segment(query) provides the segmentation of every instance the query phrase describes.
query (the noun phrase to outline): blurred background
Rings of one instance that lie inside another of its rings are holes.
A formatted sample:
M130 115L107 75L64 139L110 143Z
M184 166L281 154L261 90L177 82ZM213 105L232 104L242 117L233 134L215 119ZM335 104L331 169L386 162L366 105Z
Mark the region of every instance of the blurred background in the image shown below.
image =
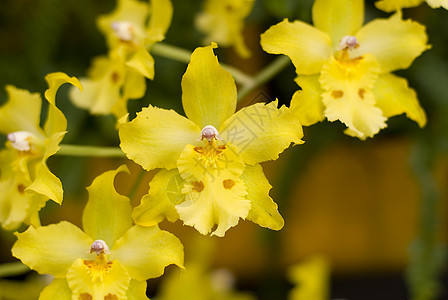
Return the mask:
M270 193L285 220L285 227L277 233L245 221L229 230L224 238L210 237L205 243L194 229L177 223L162 222L161 227L177 235L185 246L187 264L205 250L205 270L225 269L232 274L235 288L249 293L258 299L285 299L295 284L287 275L291 267L316 255L324 257L330 268L329 299L448 299L448 280L446 264L448 177L448 24L448 10L432 9L423 3L420 7L404 10L404 17L414 19L426 26L432 49L423 53L408 69L396 73L406 78L417 93L420 101L428 116L428 125L422 129L402 115L388 119L388 126L372 139L361 141L343 134L344 126L338 123L323 122L304 129L304 144L286 150L277 161L263 164L266 175L273 187ZM61 71L73 76L85 76L93 57L107 53L105 40L96 27L95 18L112 10L116 1L98 0L2 0L0 11L0 105L6 101L5 85L10 84L42 94L47 87L43 77L50 72ZM41 212L42 225L68 220L81 227L81 214L87 199L86 187L101 173L127 163L132 175L119 174L116 184L119 192L128 195L142 168L125 159L64 157L56 156L49 159L50 169L62 180L65 195L62 207L50 201ZM286 18L311 22L312 0L256 0L253 11L247 19L244 36L252 55L249 59L240 59L232 49L218 48L215 52L221 62L237 67L253 76L277 57L263 52L259 44L259 35L270 27ZM57 103L68 119L68 133L62 143L84 145L115 146L119 144L114 117L94 116L70 104L65 86L58 95ZM131 115L149 104L182 112L180 83L187 64L155 55L155 80L148 82L146 97L128 102ZM164 42L193 51L200 44L204 36L194 28L194 18L201 9L202 1L173 0L174 8L173 20ZM288 106L293 93L299 88L294 82L295 68L291 64L272 80L243 99L238 106L277 99ZM30 273L20 276L0 279L0 299L35 299L47 280ZM9 252L16 237L3 229L0 233L0 263L16 261ZM135 206L148 190L148 184L154 173L146 172L132 201ZM375 18L389 16L375 8L372 1L366 1L366 22ZM148 296L156 298L167 275L149 282ZM26 295L5 296L9 290L25 285ZM176 268L168 267L168 276L177 272Z

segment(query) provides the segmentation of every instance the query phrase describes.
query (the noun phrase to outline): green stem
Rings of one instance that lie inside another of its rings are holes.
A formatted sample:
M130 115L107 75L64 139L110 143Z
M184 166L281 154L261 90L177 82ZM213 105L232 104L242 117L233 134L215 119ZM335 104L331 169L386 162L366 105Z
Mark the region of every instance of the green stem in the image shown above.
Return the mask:
M146 171L142 169L141 169L139 174L134 183L128 195L128 197L132 200L138 190L139 187L146 173Z
M151 49L151 53L160 56L164 57L178 61L188 64L190 61L191 56L191 52L185 49L170 45L162 43L155 43ZM254 79L250 76L244 73L238 69L234 67L225 64L221 64L222 67L232 74L232 75L237 82L243 85L254 85Z
M120 148L116 147L109 147L89 146L63 144L60 144L60 149L56 155L73 156L80 156L101 157L125 157L125 155Z
M0 278L4 277L15 276L20 275L29 271L29 267L25 265L21 262L12 262L14 263L9 263L1 264L0 267Z
M256 75L254 79L252 84L248 84L242 87L238 94L238 102L244 98L251 92L258 87L262 85L272 78L287 66L290 64L290 59L285 56L280 56Z
M170 45L162 43L157 43L153 45L151 49L151 53L160 56L171 59L188 64L190 61L191 56L191 52L185 49Z

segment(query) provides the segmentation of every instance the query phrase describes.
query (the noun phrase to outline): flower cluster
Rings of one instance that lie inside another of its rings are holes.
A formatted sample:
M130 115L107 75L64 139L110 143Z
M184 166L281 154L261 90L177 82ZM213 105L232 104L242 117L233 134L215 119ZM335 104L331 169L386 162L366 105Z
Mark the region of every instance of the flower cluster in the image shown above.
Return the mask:
M304 143L302 126L310 126L325 119L342 123L347 127L344 133L362 140L373 137L386 127L387 118L404 114L423 128L427 121L425 113L407 80L391 72L408 68L417 57L430 48L424 25L403 17L402 8L414 6L425 1L377 1L375 5L386 12L395 12L390 18L373 20L364 25L364 0L315 0L312 9L312 25L299 20L285 20L268 28L260 37L260 45L266 53L287 55L291 60L297 75L294 80L301 88L293 94L289 107L277 101L253 104L237 109L238 95L234 77L241 73L221 66L215 53L218 46L233 46L240 57L247 58L251 54L243 39L244 19L251 13L255 0L207 0L196 18L196 27L206 35L206 45L195 49L180 83L182 90L181 101L185 117L173 110L154 106L142 107L135 117L128 113L127 100L142 98L146 92L146 80L155 77L155 63L150 51L154 45L164 39L173 17L173 6L170 0L118 0L115 10L98 18L97 26L107 41L108 54L94 59L87 76L79 80L64 73L52 73L46 76L49 87L45 93L46 120L41 120L42 98L38 95L7 84L8 101L0 108L0 131L7 139L4 149L0 150L0 223L5 230L20 230L11 253L39 274L51 274L55 279L41 293L40 299L146 299L147 280L163 275L166 266L173 264L183 269L184 257L183 246L176 236L159 228L161 221L181 221L201 234L222 237L243 219L273 230L281 230L285 222L269 193L272 188L260 164L267 161L276 160L286 148ZM41 227L39 212L49 198L59 204L63 201L62 182L48 169L47 160L56 153L67 130L67 119L56 105L56 92L63 83L70 83L69 97L76 106L86 109L92 114L112 114L117 118L116 131L120 140L118 151L147 171L157 170L149 185L149 190L133 208L129 198L116 192L114 181L119 172L130 172L125 165L97 176L88 188L89 197L82 216L82 229L67 221ZM318 259L294 269L291 274L293 281L306 283L291 294L292 299L325 299L328 295L328 262ZM181 291L187 282L207 282L208 293L215 296L218 292L203 268L192 265L191 270L183 271L181 281L176 277L165 291L165 295L180 295L169 288L177 285ZM242 88L255 89L266 78L256 78ZM447 1L426 0L430 6L448 8ZM26 230L19 229L22 224L30 225ZM228 286L225 295L234 295Z
M429 48L424 26L410 20L403 20L399 12L388 19L378 19L362 26L364 15L364 1L356 0L343 4L338 1L316 0L313 7L313 17L314 27L300 21L290 22L286 20L268 29L261 37L261 44L264 50L270 53L289 55L294 65L298 76L295 80L303 90L294 94L291 103L291 108L298 117L302 125L311 125L326 118L330 121L339 120L347 126L347 134L363 139L373 136L386 126L385 120L389 117L404 113L422 127L426 124L426 116L417 99L415 92L409 88L406 80L390 73L393 71L409 67L413 60L425 50ZM339 20L349 18L348 22L339 22Z
M98 17L98 28L105 35L109 49L108 55L96 57L93 61L88 77L80 79L84 89L83 94L72 88L71 93L71 98L74 104L82 108L88 109L93 114L113 114L119 118L127 113L127 103L129 99L139 99L145 94L146 88L145 78L154 79L154 60L148 51L156 43L164 39L164 35L170 24L173 10L170 0L152 0L149 4L134 0L119 0L116 9L110 14Z

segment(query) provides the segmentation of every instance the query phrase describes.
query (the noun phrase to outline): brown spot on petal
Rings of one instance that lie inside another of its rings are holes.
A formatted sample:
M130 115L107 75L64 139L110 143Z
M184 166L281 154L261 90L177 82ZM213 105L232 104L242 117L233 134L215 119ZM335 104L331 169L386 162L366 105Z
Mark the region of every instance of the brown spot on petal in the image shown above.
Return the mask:
M358 90L358 94L361 99L364 99L365 89L362 88Z
M17 187L20 194L24 194L26 187L25 185L21 184L19 184L18 187Z
M235 182L231 179L227 179L223 181L223 185L225 189L229 189L233 188L234 185L235 187Z
M331 96L335 99L343 97L344 93L343 91L339 90L334 90L331 92Z
M113 72L111 76L111 78L112 82L116 84L116 82L117 84L120 78L120 74L119 76L118 72Z
M82 300L91 300L93 299L92 295L91 295L88 293L82 293L79 295L79 299Z
M199 193L204 190L204 185L202 181L196 181L192 183L193 189L192 187L193 191L195 191Z
M228 4L224 6L226 7L225 8L228 13L232 13L234 11L234 7L232 5Z
M117 300L119 299L117 295L113 295L109 293L109 294L104 297L104 300Z

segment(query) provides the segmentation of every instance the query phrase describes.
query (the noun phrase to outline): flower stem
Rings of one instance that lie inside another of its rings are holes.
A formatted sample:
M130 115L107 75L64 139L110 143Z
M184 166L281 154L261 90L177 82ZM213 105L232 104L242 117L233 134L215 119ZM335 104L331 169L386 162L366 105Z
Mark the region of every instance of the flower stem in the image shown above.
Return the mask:
M152 46L151 51L153 54L171 59L188 64L190 61L191 56L191 52L185 49L167 44L163 43L157 43ZM229 72L231 73L235 80L239 83L243 85L254 85L254 79L250 76L246 74L238 69L234 67L221 63L220 65Z
M60 144L60 149L56 155L73 156L80 156L101 157L125 157L125 155L120 148L116 147L109 147L89 146L63 144Z
M24 265L23 263L19 261L20 262L5 263L0 265L0 278L5 277L20 275L29 271L30 270L28 266Z
M251 92L258 87L265 83L272 78L287 66L290 64L290 59L285 56L280 56L256 75L253 80L253 83L251 84L244 85L238 94L238 101L240 101L244 98Z
M135 181L128 195L128 197L132 200L138 190L143 179L146 173L147 172L143 169L141 169L138 176Z

